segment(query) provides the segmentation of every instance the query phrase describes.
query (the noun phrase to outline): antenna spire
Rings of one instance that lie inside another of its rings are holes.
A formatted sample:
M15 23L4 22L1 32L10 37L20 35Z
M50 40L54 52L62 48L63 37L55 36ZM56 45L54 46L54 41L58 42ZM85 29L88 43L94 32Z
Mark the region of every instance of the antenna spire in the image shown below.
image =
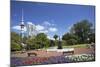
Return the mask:
M21 21L23 25L24 23L24 18L23 7L22 10L22 16Z

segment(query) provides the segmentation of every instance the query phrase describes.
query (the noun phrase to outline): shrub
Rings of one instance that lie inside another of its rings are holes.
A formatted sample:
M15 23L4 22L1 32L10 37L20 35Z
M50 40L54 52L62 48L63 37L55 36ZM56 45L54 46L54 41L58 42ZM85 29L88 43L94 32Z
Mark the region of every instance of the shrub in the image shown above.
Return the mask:
M11 42L11 51L16 51L21 50L21 46L18 44L14 42Z
M69 39L68 41L67 39L67 44L70 45L72 45L77 44L77 40L73 39Z
M64 40L62 40L62 46L66 46L67 44L68 43Z

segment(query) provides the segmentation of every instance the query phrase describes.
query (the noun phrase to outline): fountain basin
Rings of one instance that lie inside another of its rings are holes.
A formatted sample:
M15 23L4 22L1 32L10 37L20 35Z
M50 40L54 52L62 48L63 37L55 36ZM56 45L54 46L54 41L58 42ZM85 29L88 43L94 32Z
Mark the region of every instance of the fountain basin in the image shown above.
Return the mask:
M74 48L68 48L64 49L48 49L45 51L52 51L61 52L65 52L74 51Z

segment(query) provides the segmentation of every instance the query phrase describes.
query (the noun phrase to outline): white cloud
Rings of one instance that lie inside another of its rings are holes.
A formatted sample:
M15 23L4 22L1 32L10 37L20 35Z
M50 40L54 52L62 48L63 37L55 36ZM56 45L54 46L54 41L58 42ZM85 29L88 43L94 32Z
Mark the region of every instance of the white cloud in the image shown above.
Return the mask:
M38 25L36 25L36 29L37 31L44 30L44 26Z
M33 25L33 23L31 22L27 22L27 24Z
M56 40L52 37L48 36L46 37L51 40Z
M14 26L11 28L19 31L21 30L21 27L19 26ZM26 31L26 27L24 27L23 31Z
M49 31L54 32L58 31L56 30L58 29L54 27L50 27L49 30Z
M37 31L40 33L48 33L48 30L40 30L42 31Z
M56 32L58 30L56 27L52 27L52 25L54 25L54 24L50 24L48 21L45 21L44 24L45 24L44 26L39 24L36 25L31 22L27 22L27 24L31 24L34 25L36 27L36 31L35 31L36 33L46 33L46 34L51 32ZM20 31L21 30L21 27L17 25L17 26L13 26L12 29ZM23 29L24 31L23 32L26 32L27 30L26 26L24 27L24 29ZM45 25L49 25L46 27ZM53 38L50 37L52 40ZM51 25L51 26L50 25Z
M44 21L43 24L47 26L54 26L56 24L53 24L47 21Z
M44 21L44 23L42 24L50 26L51 25L48 21Z

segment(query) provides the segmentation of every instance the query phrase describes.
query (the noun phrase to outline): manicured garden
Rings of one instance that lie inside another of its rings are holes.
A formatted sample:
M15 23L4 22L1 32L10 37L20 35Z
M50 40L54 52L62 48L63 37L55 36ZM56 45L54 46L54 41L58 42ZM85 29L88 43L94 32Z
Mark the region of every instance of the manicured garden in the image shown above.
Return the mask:
M60 56L46 57L29 57L21 58L15 57L11 57L11 62L12 66L21 66L26 65L24 66L30 65L34 65L47 64L52 64L63 63L67 63L80 62L93 61L95 60L95 58L94 54L81 54L83 55L79 55L65 56Z
M88 22L90 21L84 20L82 21L78 22L80 23L73 24L72 29L71 27L70 32L65 32L64 35L60 36L56 34L53 35L55 36L51 36L55 39L53 40L49 39L45 33L39 33L35 36L28 37L24 36L22 39L20 36L20 35L14 32L11 33L11 65L14 66L25 66L45 64L51 64L66 63L83 62L90 61L94 61L95 59L95 49L94 51L95 43L95 32L93 30L95 29L91 29L91 23ZM91 42L93 42L94 43L92 48L88 48L88 47ZM35 54L37 55L33 56L28 55L30 56L26 55L29 54L28 52L30 52L30 54L32 54L37 53ZM23 48L24 49L26 54L22 53L20 52L23 52ZM69 51L69 49L72 49L73 47L73 50ZM55 49L57 50L51 51L50 50L52 50ZM71 52L71 55L67 53ZM22 40L22 41L19 40L23 39ZM22 45L23 43L24 45L24 46ZM49 51L47 50L49 49ZM61 51L62 49L62 53ZM83 36L84 35L86 36ZM65 54L67 55L64 55Z

